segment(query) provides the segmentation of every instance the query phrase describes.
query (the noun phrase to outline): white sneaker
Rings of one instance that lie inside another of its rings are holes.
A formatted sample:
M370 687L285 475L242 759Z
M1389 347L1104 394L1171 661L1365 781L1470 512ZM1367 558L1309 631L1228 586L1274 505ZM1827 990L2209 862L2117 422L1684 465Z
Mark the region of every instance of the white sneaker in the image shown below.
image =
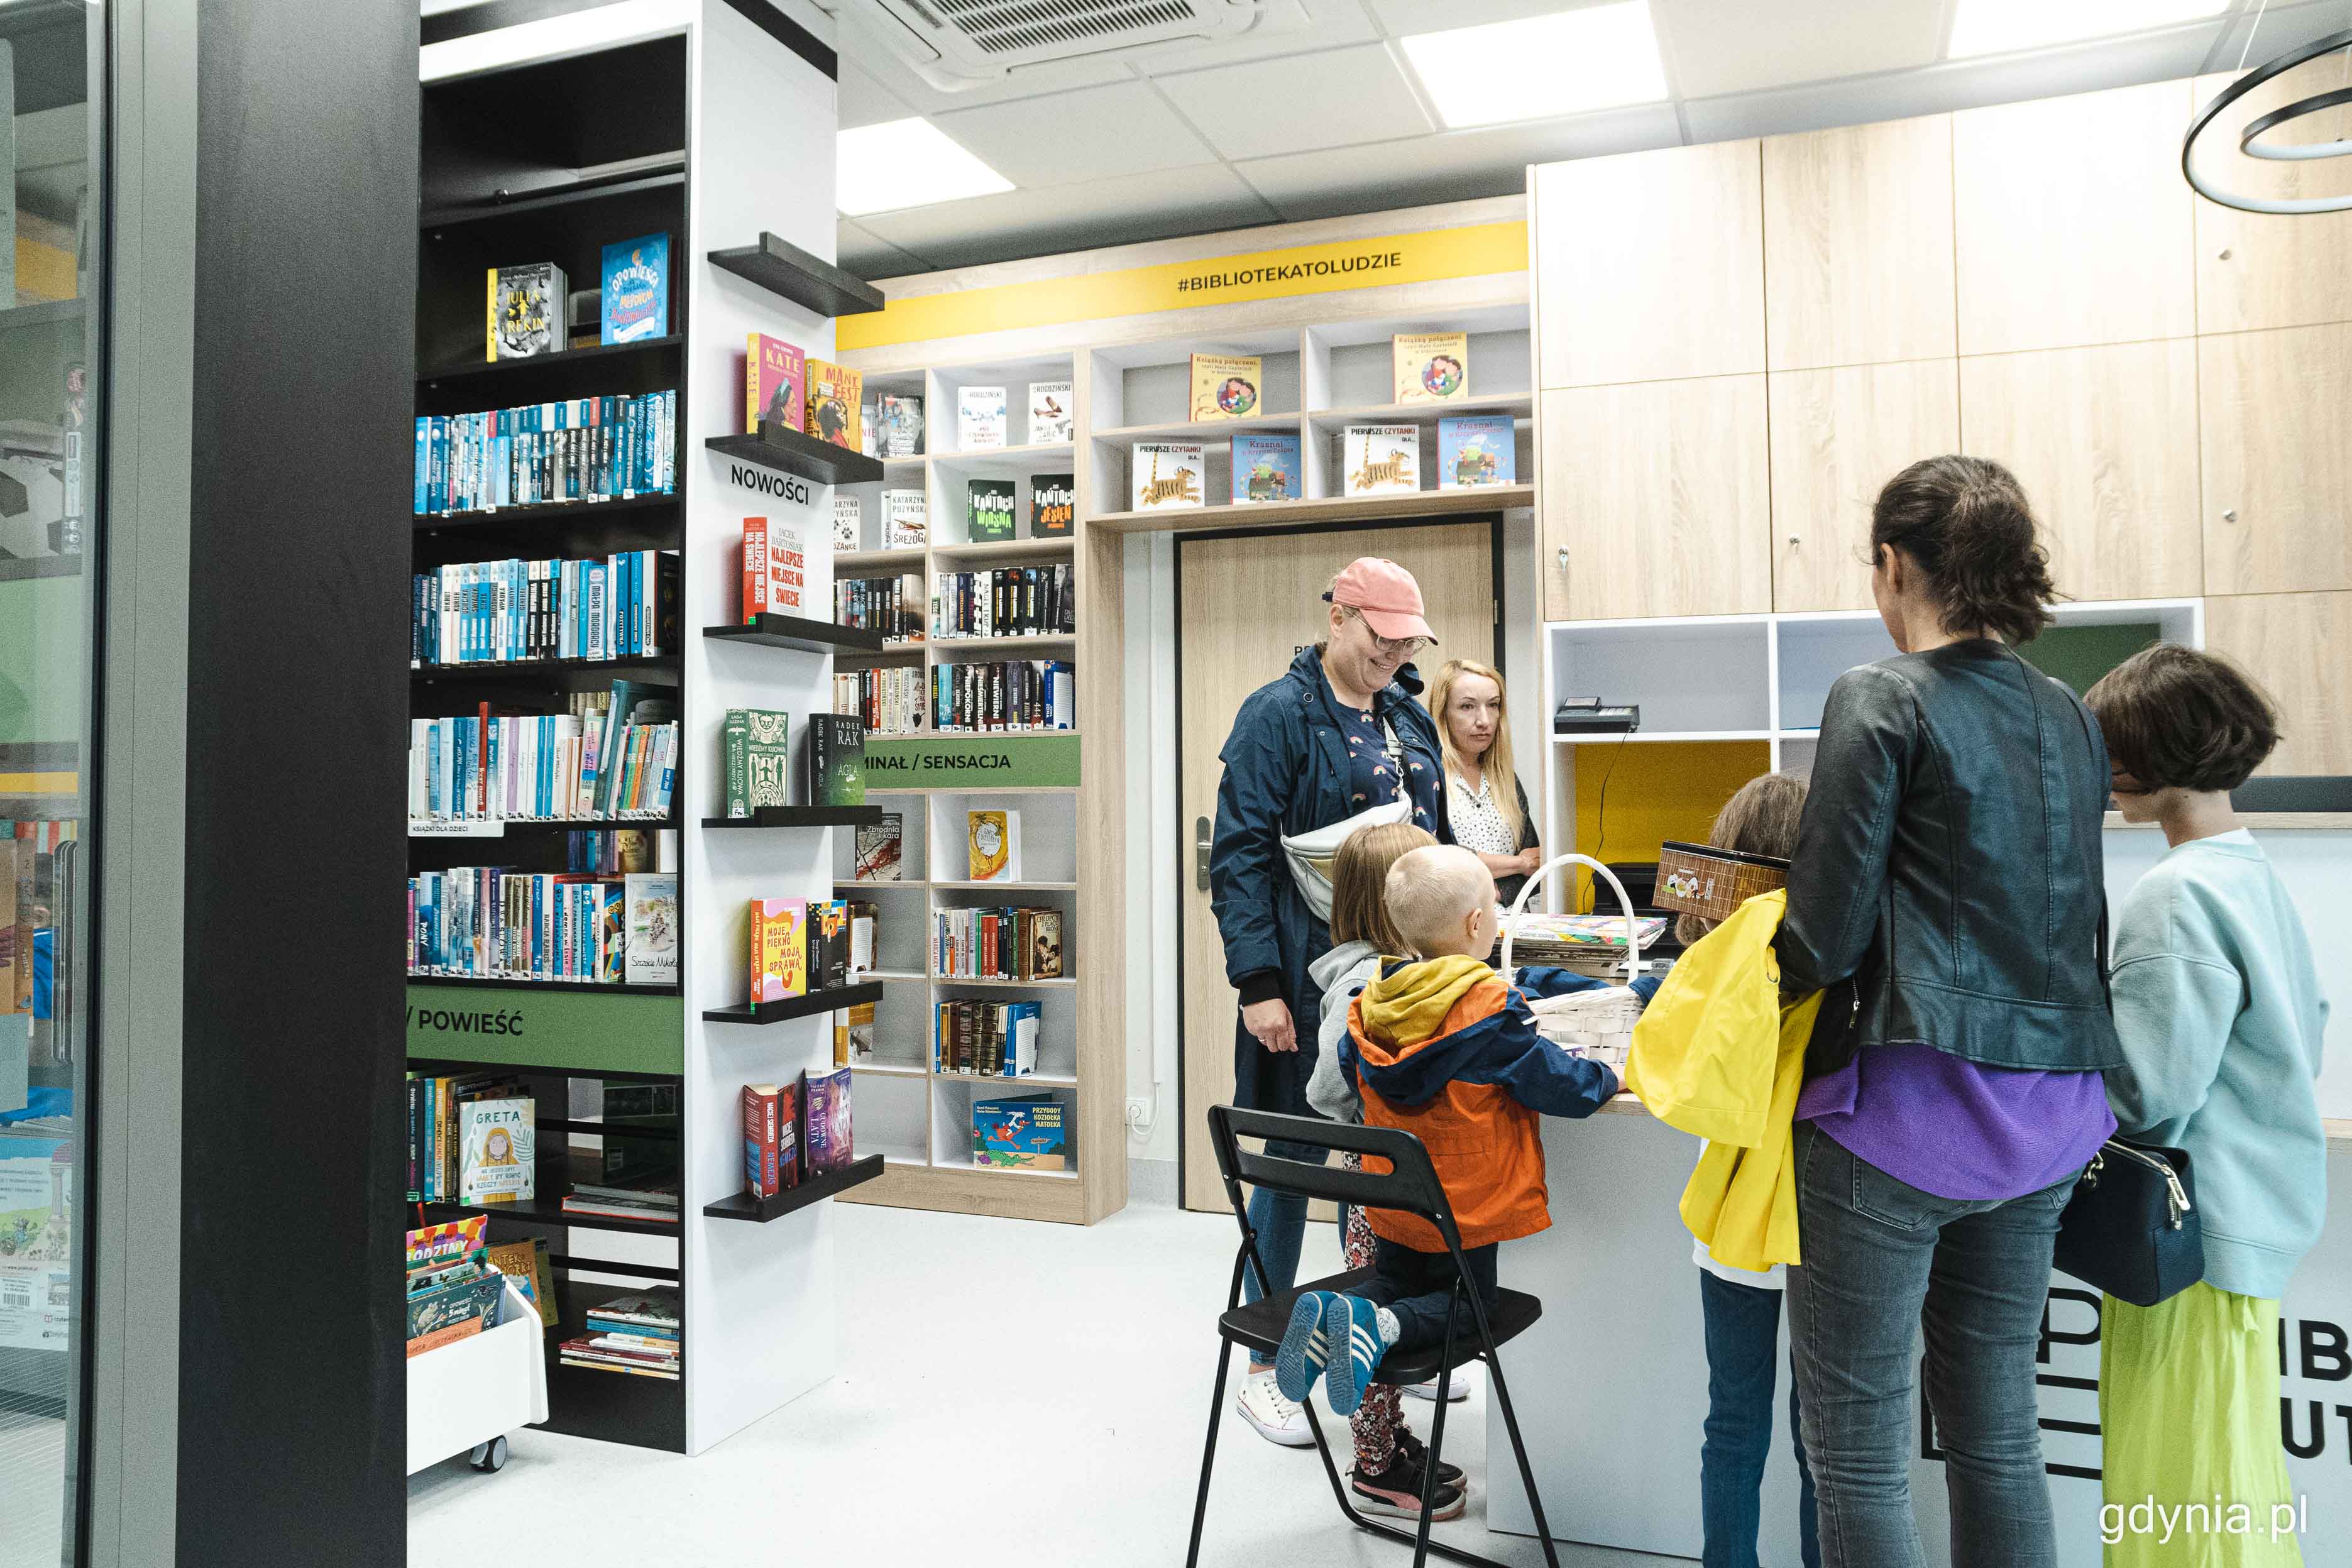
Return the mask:
M1271 1370L1246 1373L1235 1397L1236 1409L1265 1439L1277 1445L1295 1448L1311 1447L1314 1439L1307 1422L1311 1419L1302 1406L1285 1397L1277 1387L1275 1372Z
M1470 1375L1466 1367L1458 1367L1454 1370L1448 1392L1448 1403L1460 1402L1468 1396ZM1435 1403L1438 1396L1438 1379L1433 1378L1422 1383L1400 1386L1402 1395Z

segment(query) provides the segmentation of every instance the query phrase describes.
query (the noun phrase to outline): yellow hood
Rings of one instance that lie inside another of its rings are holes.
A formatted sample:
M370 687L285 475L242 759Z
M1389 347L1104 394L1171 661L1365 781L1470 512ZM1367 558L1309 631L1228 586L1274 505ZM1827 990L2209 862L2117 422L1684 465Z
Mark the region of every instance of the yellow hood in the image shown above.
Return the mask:
M1496 972L1483 961L1467 956L1451 956L1402 964L1367 985L1355 1003L1358 1039L1367 1061L1384 1066L1437 1037L1450 1013L1466 993L1483 981L1496 977Z

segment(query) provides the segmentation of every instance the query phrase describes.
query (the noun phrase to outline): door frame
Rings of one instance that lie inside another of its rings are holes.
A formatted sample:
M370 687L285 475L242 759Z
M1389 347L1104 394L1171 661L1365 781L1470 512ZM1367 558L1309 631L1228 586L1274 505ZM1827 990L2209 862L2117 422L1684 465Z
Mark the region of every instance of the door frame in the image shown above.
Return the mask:
M1489 537L1493 667L1508 681L1507 638L1504 634L1505 567L1504 511L1382 518L1377 525L1348 520L1292 527L1266 526L1180 531L1174 535L1172 574L1173 641L1172 678L1176 691L1183 690L1185 626L1182 557L1186 543L1283 535L1291 536L1486 524ZM1179 903L1176 988L1177 1207L1184 1208L1188 1161L1191 1157L1185 1064L1189 1038L1186 958L1181 915L1186 873L1180 870L1176 888ZM1181 700L1174 710L1175 743L1169 764L1176 779L1178 865L1184 868L1191 828L1181 806L1185 745Z

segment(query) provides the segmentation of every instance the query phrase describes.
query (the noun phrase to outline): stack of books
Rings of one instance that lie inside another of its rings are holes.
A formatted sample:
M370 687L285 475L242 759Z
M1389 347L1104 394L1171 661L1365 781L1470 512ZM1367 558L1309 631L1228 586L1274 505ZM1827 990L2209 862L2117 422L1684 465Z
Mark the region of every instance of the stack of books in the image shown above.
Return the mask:
M505 1276L490 1266L482 1244L487 1218L474 1217L456 1223L428 1227L407 1233L405 1249L406 1354L411 1357L499 1325Z
M679 1301L675 1287L656 1287L645 1291L614 1298L589 1310L585 1317L586 1333L562 1342L559 1351L562 1365L678 1381L681 1364Z
M576 1182L562 1201L562 1212L588 1217L677 1224L680 1208L679 1186L675 1179L628 1184Z

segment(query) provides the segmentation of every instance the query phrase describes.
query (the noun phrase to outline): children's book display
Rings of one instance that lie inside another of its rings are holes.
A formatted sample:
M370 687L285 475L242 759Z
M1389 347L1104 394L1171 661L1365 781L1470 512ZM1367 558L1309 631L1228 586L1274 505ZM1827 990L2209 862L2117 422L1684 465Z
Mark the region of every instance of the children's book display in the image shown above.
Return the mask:
M1014 535L1016 486L1013 480L982 478L968 480L968 538L974 543L1010 540Z
M1075 600L1072 567L1066 562L1030 567L1001 568L987 571L942 573L935 580L931 607L932 635L948 639L977 639L1069 633L1075 630Z
M614 1297L589 1309L585 1315L585 1333L562 1342L560 1347L560 1363L568 1367L678 1381L681 1368L680 1298L676 1286L656 1286L643 1291Z
M747 335L744 433L757 434L762 423L801 431L805 423L806 371L803 352L797 347L774 336L754 332Z
M887 643L919 643L925 637L923 580L920 574L910 573L889 577L841 579L835 581L835 622L843 627L881 631Z
M803 736L802 770L803 804L813 806L857 806L865 804L864 727L854 716L828 714L812 714Z
M679 903L677 880L675 872L629 873L624 877L625 933L623 958L625 983L635 985L676 985L679 983L678 953Z
M1406 424L1347 425L1343 434L1344 495L1351 497L1419 491L1420 428Z
M535 1197L535 1101L527 1096L470 1100L457 1107L460 1154L458 1202L471 1205L509 1204Z
M750 956L750 999L754 1003L775 1001L845 987L851 981L849 910L845 900L762 899L751 901L748 909Z
M572 659L602 660L656 655L676 650L679 559L674 550L631 550L596 559L508 559L454 563L412 576L412 667Z
M1074 383L1067 382L1029 383L1028 444L1055 444L1069 443L1073 437Z
M973 882L1015 882L1020 880L1020 811L1012 810L974 810L966 811L967 879Z
M832 713L859 720L869 736L905 736L922 733L926 706L925 671L918 665L857 669L835 674Z
M664 820L671 810L678 739L675 701L648 696L635 683L615 680L608 693L572 692L562 715L499 714L486 701L469 714L412 719L407 774L410 823L414 831L436 824L611 819Z
M1007 397L1004 386L964 386L958 391L958 449L971 451L1002 449L1007 445Z
M620 344L663 337L669 333L669 235L666 232L605 246L602 250L601 341L606 345Z
M504 1275L537 1312L543 1327L556 1327L560 1322L549 1247L546 1238L537 1237L487 1249L487 1262Z
M933 971L939 978L989 979L1030 981L1064 978L1062 915L1053 907L1016 906L1013 907L942 909L934 913Z
M1060 659L936 665L930 671L930 728L940 732L999 733L1074 729L1076 726L1076 674L1073 664Z
M1244 418L1260 412L1263 367L1262 357L1194 354L1190 357L1191 421L1205 421Z
M1507 415L1443 418L1438 423L1440 489L1509 485L1517 483L1515 421Z
M874 403L877 450L872 455L887 459L908 459L923 455L924 403L922 397L904 394L886 394L878 396Z
M563 316L568 297L568 281L562 268L550 262L488 269L487 361L536 357L562 351L564 345Z
M522 1081L507 1073L482 1072L460 1075L406 1074L407 1197L413 1202L509 1203L535 1197L534 1103ZM489 1133L504 1128L504 1142L492 1143Z
M1041 1004L1035 1001L996 1002L961 999L938 1002L934 1014L933 1066L937 1072L975 1076L1017 1078L1035 1073L1037 1037L1041 1024Z
M1297 435L1274 434L1262 435L1244 434L1233 438L1231 501L1244 505L1299 499L1304 494L1301 474L1301 441Z
M797 529L765 517L746 517L744 521L740 554L740 621L749 624L764 613L801 616L805 614L806 560L803 542Z
M475 1216L455 1222L408 1231L404 1247L406 1354L411 1358L499 1325L507 1276L490 1266L483 1244L488 1217Z
M728 709L722 722L722 761L725 783L725 816L734 819L750 818L760 808L790 805L791 747L791 714L782 710Z
M1396 403L1456 402L1469 396L1467 334L1458 333L1400 334L1391 338Z
M855 451L864 450L861 408L862 373L831 362L811 360L804 362L806 381L806 434L820 440Z
M837 492L834 497L832 545L836 552L852 552L860 549L863 532L863 510L860 497Z
M920 490L894 489L881 492L886 530L883 548L889 549L920 549L928 547L928 504L925 493Z
M897 812L885 812L879 822L856 828L853 861L853 880L860 883L898 882L903 879L904 816Z
M1066 1116L1067 1106L1049 1093L973 1101L971 1115L971 1148L973 1164L1012 1168L1057 1171L1070 1169L1076 1154Z
M1143 511L1192 508L1205 505L1205 446L1199 443L1139 443L1132 448L1130 471L1133 510Z
M1031 495L1030 532L1033 538L1068 537L1075 531L1075 474L1064 473L1030 476Z
M546 504L564 504L673 493L676 487L676 392L667 391L638 394L608 394L460 413L416 417L413 511L418 517Z

